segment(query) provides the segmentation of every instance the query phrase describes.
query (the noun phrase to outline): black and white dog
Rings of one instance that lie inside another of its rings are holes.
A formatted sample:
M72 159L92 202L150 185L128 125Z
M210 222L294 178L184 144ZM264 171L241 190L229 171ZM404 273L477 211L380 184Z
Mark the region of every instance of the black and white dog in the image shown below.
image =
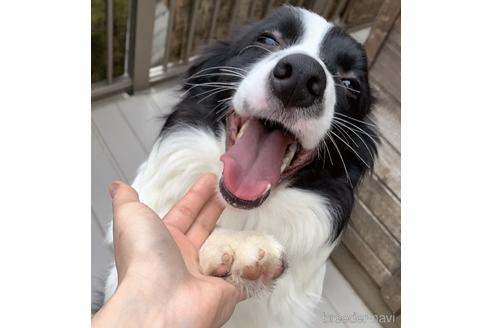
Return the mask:
M321 295L326 261L339 239L349 218L354 200L354 191L364 174L373 167L377 141L375 128L368 118L371 106L366 57L362 46L343 31L316 14L301 8L282 7L263 20L245 28L229 41L217 43L206 49L189 70L184 89L185 95L168 118L148 159L141 167L133 185L139 193L141 200L161 215L165 214L186 192L197 179L207 172L214 172L220 179L217 188L226 205L218 226L200 250L200 265L204 274L219 275L254 296L238 305L226 327L308 327ZM112 270L106 284L106 300L114 292L117 283L116 270Z

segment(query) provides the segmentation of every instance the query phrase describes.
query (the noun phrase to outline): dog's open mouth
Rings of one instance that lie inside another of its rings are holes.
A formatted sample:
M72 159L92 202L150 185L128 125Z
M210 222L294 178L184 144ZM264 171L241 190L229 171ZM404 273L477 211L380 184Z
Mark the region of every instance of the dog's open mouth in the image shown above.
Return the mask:
M227 118L226 129L226 151L221 157L224 166L220 186L220 191L227 202L237 208L250 209L261 205L269 195L271 190L282 181L310 162L312 158L312 151L304 149L293 134L279 123L252 117L245 120L232 111Z

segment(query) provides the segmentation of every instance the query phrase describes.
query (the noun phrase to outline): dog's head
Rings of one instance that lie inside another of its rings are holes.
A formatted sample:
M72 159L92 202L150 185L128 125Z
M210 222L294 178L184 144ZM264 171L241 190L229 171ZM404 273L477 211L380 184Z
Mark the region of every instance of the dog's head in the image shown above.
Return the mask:
M282 7L266 18L241 30L232 40L219 43L208 48L190 69L185 88L195 100L208 105L216 120L226 120L226 151L221 158L224 166L220 184L221 193L226 201L235 207L249 209L259 206L267 199L271 191L284 180L295 178L299 171L316 162L325 164L333 177L342 174L351 187L358 180L348 162L362 160L369 168L372 164L367 155L373 155L375 144L370 139L369 123L361 124L369 113L371 99L368 82L366 57L362 46L342 30L316 14L300 8Z

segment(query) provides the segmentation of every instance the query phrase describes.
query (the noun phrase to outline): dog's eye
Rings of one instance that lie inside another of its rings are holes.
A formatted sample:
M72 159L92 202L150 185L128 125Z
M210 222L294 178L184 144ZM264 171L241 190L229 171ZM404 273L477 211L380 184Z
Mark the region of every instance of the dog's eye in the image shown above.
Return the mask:
M340 81L343 87L347 89L349 91L353 93L360 93L360 85L356 79L350 78L342 78Z
M279 46L279 42L277 41L273 35L265 33L266 34L263 34L257 38L256 42L267 45L267 46L271 47L275 47Z

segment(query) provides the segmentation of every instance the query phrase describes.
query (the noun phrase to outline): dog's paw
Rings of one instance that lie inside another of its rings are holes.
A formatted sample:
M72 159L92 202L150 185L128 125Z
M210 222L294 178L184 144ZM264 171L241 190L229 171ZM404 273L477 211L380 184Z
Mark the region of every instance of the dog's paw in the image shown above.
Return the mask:
M201 270L203 274L221 277L241 289L242 293L247 296L251 296L266 291L271 290L275 281L284 271L286 267L284 256L284 248L273 237L256 232L250 231L234 231L230 230L216 229L203 245L200 251L199 257Z

